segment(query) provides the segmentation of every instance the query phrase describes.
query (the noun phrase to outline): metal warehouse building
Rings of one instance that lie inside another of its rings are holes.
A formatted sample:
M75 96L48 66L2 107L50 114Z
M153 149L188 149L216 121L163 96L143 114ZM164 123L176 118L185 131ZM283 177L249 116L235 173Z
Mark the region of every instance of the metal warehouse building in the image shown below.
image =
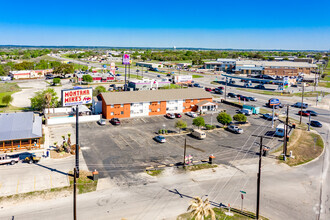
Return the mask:
M189 88L187 89L152 90L137 91L121 92L101 93L100 96L102 99L102 114L106 119L117 118L126 118L142 116L163 115L167 113L182 113L192 111L215 111L218 105L212 102L212 95L200 88Z

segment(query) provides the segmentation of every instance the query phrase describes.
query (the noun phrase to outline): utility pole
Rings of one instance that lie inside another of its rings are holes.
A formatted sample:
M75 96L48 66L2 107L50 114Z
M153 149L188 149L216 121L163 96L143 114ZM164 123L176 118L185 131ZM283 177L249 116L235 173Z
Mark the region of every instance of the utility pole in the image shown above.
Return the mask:
M77 171L75 167L74 169L74 179L73 194L73 219L75 220L77 219L76 212L76 180L77 176L76 178Z
M300 125L302 122L302 114L303 106L304 92L305 83L303 83L302 94L301 110L300 113Z
M125 78L124 91L127 91L127 66L125 63Z
M262 158L263 142L263 138L272 139L272 138L261 136L255 135L253 135L251 136L260 137L260 141L259 158L259 165L258 170L257 187L257 198L256 215L256 219L259 219L259 213L260 197L260 190L261 174L261 166Z
M310 127L311 119L311 113L309 113L309 120L308 127L308 131L310 131Z
M272 110L272 128L274 128L274 111L275 107L274 106L276 105L271 106L273 107Z
M186 150L186 139L185 137L184 151L183 164L183 168L185 168L185 164Z
M289 105L287 105L286 120L285 126L284 139L283 155L284 162L286 160L287 150L287 144L288 140L287 139L288 133L288 129L289 113Z

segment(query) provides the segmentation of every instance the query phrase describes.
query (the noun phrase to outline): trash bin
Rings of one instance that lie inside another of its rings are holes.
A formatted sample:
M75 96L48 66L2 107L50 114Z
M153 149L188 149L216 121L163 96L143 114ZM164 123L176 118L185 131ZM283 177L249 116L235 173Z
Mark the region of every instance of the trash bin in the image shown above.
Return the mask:
M213 154L209 156L209 164L213 164L213 159L216 157L214 156L213 155Z
M293 123L292 126L293 130L294 129L296 128L296 124Z
M270 148L268 147L264 147L263 150L263 156L268 156L269 154L269 152Z
M98 170L97 172L96 170L92 173L93 175L93 181L97 181L99 176Z

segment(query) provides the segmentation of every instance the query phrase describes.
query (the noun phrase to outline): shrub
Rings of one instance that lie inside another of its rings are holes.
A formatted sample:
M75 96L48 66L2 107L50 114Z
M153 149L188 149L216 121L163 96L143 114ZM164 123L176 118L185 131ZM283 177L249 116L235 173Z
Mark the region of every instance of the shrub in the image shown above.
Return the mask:
M215 129L215 127L217 126L213 125L206 124L205 127L207 130L211 130Z
M160 129L158 132L158 134L164 134L162 133L167 134L168 132L168 130L164 129Z
M228 114L224 112L222 112L218 114L217 119L218 122L225 125L229 124L232 120L231 116Z
M247 117L243 114L237 114L233 116L233 118L235 121L242 122L246 122L247 121Z
M197 126L198 128L202 126L205 126L205 123L204 118L199 116L200 117L196 117L194 120L193 118L193 125Z

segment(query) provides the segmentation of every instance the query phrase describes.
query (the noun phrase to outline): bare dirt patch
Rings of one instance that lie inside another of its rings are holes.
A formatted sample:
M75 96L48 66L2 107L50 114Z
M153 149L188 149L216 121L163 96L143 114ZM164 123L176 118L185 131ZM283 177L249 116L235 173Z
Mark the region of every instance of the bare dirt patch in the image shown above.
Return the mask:
M59 153L53 150L51 150L50 153L50 157L53 159L59 159L66 158L72 156L72 154L70 153L63 152L59 152Z

